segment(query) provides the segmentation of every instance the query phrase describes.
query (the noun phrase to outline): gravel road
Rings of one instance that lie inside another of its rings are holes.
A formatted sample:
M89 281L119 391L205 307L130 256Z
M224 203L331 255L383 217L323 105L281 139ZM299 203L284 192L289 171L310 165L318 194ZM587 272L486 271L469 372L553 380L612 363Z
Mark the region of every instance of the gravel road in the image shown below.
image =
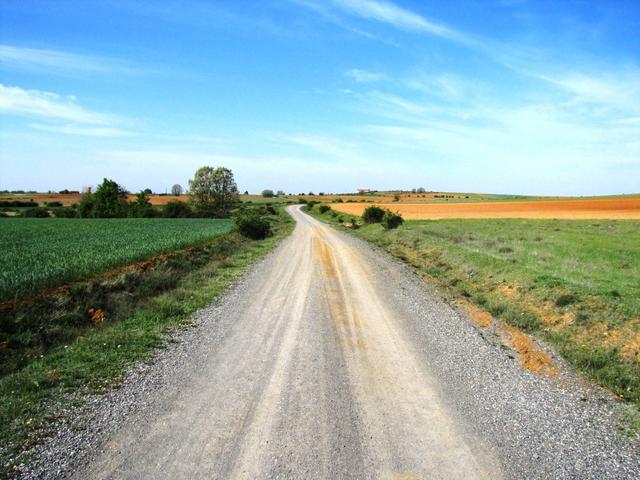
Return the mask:
M491 479L555 479L640 479L640 451L637 444L618 434L616 403L603 392L568 373L556 378L536 375L522 368L515 354L477 328L401 264L367 244L310 218L296 206L288 209L297 222L294 233L238 283L221 301L199 313L196 326L175 340L151 362L131 370L122 388L90 400L73 419L59 425L58 434L39 448L24 477L50 478L69 476L80 479L274 478Z

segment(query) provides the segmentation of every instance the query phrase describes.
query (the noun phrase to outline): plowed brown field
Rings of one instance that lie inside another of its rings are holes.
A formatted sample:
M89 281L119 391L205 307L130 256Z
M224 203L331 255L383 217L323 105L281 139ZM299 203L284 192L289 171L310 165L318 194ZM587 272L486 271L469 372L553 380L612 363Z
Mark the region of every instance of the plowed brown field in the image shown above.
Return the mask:
M406 220L465 218L520 218L575 219L640 219L640 196L630 198L562 200L546 201L491 202L473 203L406 204L396 203L380 203L379 206L401 213ZM350 215L359 215L371 204L354 203L332 204L333 209Z

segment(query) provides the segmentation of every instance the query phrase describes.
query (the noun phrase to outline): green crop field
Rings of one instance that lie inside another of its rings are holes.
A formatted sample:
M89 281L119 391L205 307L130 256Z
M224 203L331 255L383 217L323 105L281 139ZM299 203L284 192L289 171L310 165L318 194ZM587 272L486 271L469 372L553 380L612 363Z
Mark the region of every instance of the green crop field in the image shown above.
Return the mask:
M191 219L14 219L6 218L0 221L0 299L5 300L18 297L67 282L82 279L89 275L145 259L151 256L186 247L232 230L234 226L233 220Z

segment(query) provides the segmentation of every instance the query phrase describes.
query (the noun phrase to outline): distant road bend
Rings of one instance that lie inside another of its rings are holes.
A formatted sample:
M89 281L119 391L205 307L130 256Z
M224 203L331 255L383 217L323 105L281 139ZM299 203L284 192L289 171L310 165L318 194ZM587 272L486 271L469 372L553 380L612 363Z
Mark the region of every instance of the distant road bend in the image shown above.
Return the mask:
M190 347L188 360L159 373L166 387L138 394L137 406L127 420L107 434L101 448L76 467L74 478L176 479L183 478L249 479L270 478L492 479L509 478L631 478L640 471L637 452L623 442L612 423L610 409L596 398L585 401L582 387L531 374L520 367L517 359L482 335L403 266L369 246L306 215L296 206L287 209L298 223L292 236L255 268L216 306L198 329L198 340Z

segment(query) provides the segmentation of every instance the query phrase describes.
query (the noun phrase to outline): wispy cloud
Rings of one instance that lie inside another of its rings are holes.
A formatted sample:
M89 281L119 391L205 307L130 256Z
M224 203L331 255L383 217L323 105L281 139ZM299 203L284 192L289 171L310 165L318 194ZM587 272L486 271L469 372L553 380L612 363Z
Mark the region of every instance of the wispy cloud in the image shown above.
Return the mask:
M330 5L313 0L288 0L290 2L310 10L314 12L328 21L336 25L357 35L376 40L382 40L381 38L371 33L360 28L355 27L333 12Z
M109 124L114 120L109 116L87 110L81 107L75 103L75 97L71 96L64 97L60 95L44 91L23 89L19 87L10 87L0 84L0 110L7 113L61 120L90 124Z
M640 70L625 68L617 71L615 75L609 73L589 74L582 72L570 72L563 74L543 74L531 73L535 76L565 91L571 95L574 102L584 104L603 105L624 110L634 110L640 113Z
M352 142L348 142L338 138L330 136L313 134L290 134L272 133L266 135L267 139L277 142L291 144L304 147L307 149L333 159L348 159L355 160L358 156L356 145Z
M97 73L140 74L146 71L121 60L90 55L85 55L58 50L30 48L3 44L0 48L0 66L34 70L45 70L49 73L59 73L67 75L74 72Z
M384 73L374 72L356 68L353 68L344 73L345 75L350 78L359 83L369 83L381 81L386 79L387 77Z
M94 137L120 137L133 135L131 133L118 128L93 126L84 126L68 124L62 125L36 124L30 124L31 128L38 130L56 133L75 135Z
M123 121L118 117L96 112L84 108L76 103L76 98L72 96L64 96L50 92L35 90L29 90L18 87L11 87L0 84L0 113L36 119L47 123L31 123L30 127L37 130L63 134L98 137L117 137L133 135L117 126Z
M381 0L332 0L335 5L345 11L365 19L378 21L389 24L400 29L430 34L464 43L476 43L471 37L450 27L398 6L393 3Z

